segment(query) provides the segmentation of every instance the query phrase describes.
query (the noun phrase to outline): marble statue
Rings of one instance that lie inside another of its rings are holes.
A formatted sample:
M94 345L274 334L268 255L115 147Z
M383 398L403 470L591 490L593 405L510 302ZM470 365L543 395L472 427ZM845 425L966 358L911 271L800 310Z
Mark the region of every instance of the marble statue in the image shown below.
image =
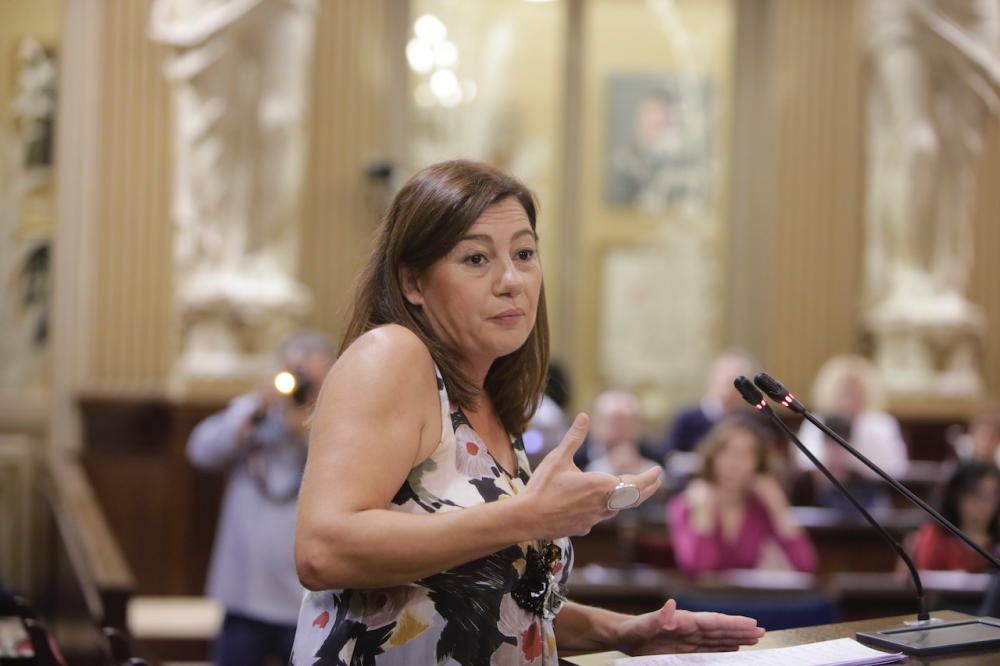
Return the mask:
M872 87L870 100L869 165L865 290L866 318L876 343L876 358L889 388L896 393L931 393L976 394L982 385L975 364L984 324L982 312L965 295L972 260L972 217L975 200L975 164L982 147L985 124L1000 106L1000 8L998 0L873 0L871 18Z
M19 43L16 93L10 105L17 134L3 137L4 178L0 192L0 390L44 392L50 381L49 335L49 309L50 245L54 230L54 216L51 192L53 130L56 111L56 65L53 57L37 40L26 38Z
M155 0L151 8L150 37L171 49L164 71L174 93L174 187L172 213L174 226L175 284L182 352L174 371L174 384L198 378L237 378L255 375L266 364L276 340L311 307L311 294L296 280L299 252L299 215L305 158L306 120L316 14L315 0Z

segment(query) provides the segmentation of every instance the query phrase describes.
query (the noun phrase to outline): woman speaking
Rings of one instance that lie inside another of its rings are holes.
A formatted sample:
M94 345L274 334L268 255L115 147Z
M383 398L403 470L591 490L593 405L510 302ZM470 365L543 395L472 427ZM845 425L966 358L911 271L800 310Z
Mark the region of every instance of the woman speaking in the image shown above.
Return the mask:
M295 549L299 577L307 589L297 626L293 665L557 664L557 648L590 651L616 649L632 654L700 650L734 650L764 634L751 618L679 611L671 599L658 612L630 616L572 603L563 595L573 559L569 536L586 534L594 524L647 499L659 486L659 469L622 477L580 471L571 460L590 427L587 415L579 414L561 444L531 472L520 438L542 392L548 359L548 329L533 196L520 182L488 166L466 160L434 164L415 175L396 196L378 232L376 246L360 278L340 357L325 380L316 408L299 507Z

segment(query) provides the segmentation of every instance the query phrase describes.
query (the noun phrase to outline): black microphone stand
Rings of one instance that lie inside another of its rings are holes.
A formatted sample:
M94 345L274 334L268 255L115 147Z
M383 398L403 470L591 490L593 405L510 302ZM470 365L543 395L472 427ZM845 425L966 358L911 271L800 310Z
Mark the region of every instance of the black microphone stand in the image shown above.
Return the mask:
M743 399L758 411L767 415L790 439L795 445L841 494L845 496L861 514L869 524L876 528L888 544L904 562L909 570L917 595L917 621L930 621L930 616L927 609L924 589L918 572L908 553L864 507L803 444L792 430L775 414L760 392L746 377L741 375L735 379L734 384Z
M907 623L905 627L868 633L858 632L856 637L879 646L917 655L941 654L963 650L1000 646L1000 620L993 618L977 618L962 621L945 623L937 619L924 618L919 616L917 622ZM754 384L769 397L792 411L801 415L884 480L896 491L924 511L947 531L961 540L995 567L1000 568L1000 561L976 543L960 529L862 454L813 414L779 382L766 373L758 373L754 379Z
M862 454L808 410L781 384L765 373L761 373L755 376L755 384L771 398L781 403L792 411L801 415L883 479L895 490L927 513L946 530L964 542L994 566L1000 569L1000 560L977 544L959 528L945 518L938 512Z

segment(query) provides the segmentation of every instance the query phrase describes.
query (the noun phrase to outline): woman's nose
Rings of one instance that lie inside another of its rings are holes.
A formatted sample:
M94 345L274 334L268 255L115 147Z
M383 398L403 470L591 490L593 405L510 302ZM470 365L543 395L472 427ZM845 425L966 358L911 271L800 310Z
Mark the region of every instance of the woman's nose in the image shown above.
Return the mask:
M500 273L497 283L498 290L501 293L519 292L523 287L523 277L513 261L509 259L498 262Z

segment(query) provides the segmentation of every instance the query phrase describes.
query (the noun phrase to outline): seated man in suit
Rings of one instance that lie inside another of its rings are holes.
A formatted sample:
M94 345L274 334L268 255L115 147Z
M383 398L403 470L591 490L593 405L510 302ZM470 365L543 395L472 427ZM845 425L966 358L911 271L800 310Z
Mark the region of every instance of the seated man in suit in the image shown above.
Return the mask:
M743 408L745 404L733 385L734 378L740 375L752 376L755 371L755 362L747 355L739 352L731 351L718 356L712 364L709 374L705 393L699 403L682 410L669 426L664 439L654 453L660 460L668 453L676 451L692 452L700 440L706 435L713 425L725 416Z
M653 467L657 467L658 463L644 456L641 451L639 401L634 394L620 390L611 390L601 393L594 401L591 434L589 443L595 456L585 467L586 471L598 471L614 475L631 474L639 474Z

